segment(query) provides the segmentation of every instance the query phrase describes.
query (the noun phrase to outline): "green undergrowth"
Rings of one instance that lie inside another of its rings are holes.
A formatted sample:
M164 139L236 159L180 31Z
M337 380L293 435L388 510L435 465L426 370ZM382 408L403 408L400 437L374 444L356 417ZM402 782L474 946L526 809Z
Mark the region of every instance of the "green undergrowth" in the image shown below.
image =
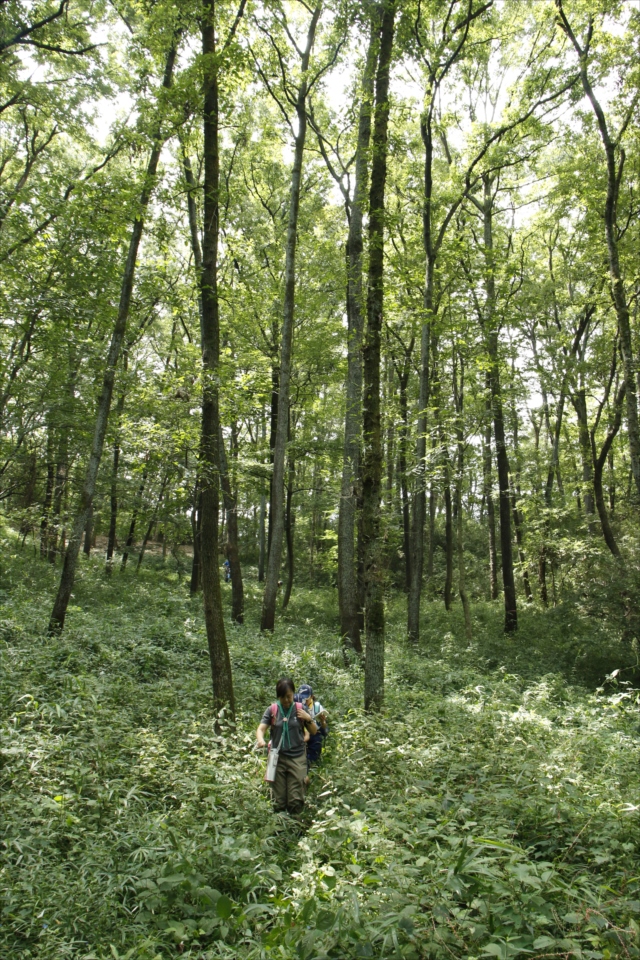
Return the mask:
M403 641L403 603L390 603L385 713L378 718L363 715L360 667L345 667L336 635L334 591L297 591L273 639L258 632L259 584L247 580L248 625L229 629L239 723L215 735L209 669L201 610L170 568L105 580L98 560L84 564L63 637L49 640L43 634L57 573L8 539L4 542L0 587L2 727L2 887L4 896L0 957L148 960L173 957L308 960L323 958L585 957L637 957L640 916L640 721L637 690L606 674L632 667L636 657L599 623L581 620L572 610L524 611L516 638L501 635L499 605L475 606L475 641L464 640L459 610L448 616L435 602L425 610L422 644L413 651ZM264 760L251 751L255 727L281 673L314 684L330 711L332 731L300 824L272 814L262 779Z

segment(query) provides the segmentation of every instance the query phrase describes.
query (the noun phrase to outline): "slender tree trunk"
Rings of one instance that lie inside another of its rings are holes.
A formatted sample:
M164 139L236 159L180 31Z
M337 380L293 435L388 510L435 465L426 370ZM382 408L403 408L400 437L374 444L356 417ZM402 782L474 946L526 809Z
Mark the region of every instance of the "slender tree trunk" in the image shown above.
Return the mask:
M347 313L348 323L345 425L341 492L338 523L338 573L341 631L343 642L362 655L360 601L358 587L356 545L357 510L361 495L360 460L362 404L362 352L364 300L362 270L363 242L363 216L368 180L368 155L371 132L371 121L374 77L378 51L380 24L379 11L374 7L371 20L369 40L362 82L355 167L355 183L347 245Z
M565 15L562 0L556 0L560 25L574 46L579 59L579 72L583 90L592 107L597 123L606 157L607 183L604 218L612 296L617 317L625 384L628 443L632 474L636 490L636 496L640 498L640 431L630 315L619 257L618 239L617 208L625 160L625 151L611 135L603 109L592 88L588 72L589 48L593 31L593 14L589 15L587 38L584 47L580 45Z
M157 523L158 515L165 491L168 480L168 475L165 475L162 480L160 488L153 512L148 525L140 550L136 567L136 572L138 572L142 564L149 540L150 540Z
M116 433L113 448L113 455L110 494L110 521L108 535L106 562L106 575L111 575L113 567L113 559L116 545L118 506L118 481L120 450L120 424L124 408L125 398L124 385L119 395L116 410ZM123 373L127 368L127 350L123 354Z
M594 533L594 518L595 510L593 480L593 462L588 425L585 387L581 386L572 397L574 407L578 421L579 439L582 467L582 483L581 487L584 500L584 505L590 531Z
M607 434L599 455L597 455L595 444L595 428L591 432L590 438L593 460L593 477L595 501L602 529L603 536L608 547L614 557L618 560L622 559L611 525L605 502L602 479L604 466L610 453L613 442L620 428L622 417L622 406L626 389L626 382L623 382L615 400L615 413L613 422Z
M43 559L48 558L49 552L49 541L51 533L50 528L50 517L55 481L54 442L54 437L53 428L49 422L47 430L47 446L46 450L47 470L47 477L41 524L40 529L40 554Z
M297 228L298 223L304 147L307 129L306 105L309 61L322 6L319 2L313 12L308 30L306 44L301 63L301 79L297 94L296 109L298 128L295 138L286 246L285 289L280 362L280 377L277 427L274 455L272 507L270 520L271 538L262 611L261 630L273 631L275 626L276 603L284 534L284 480L289 412L289 403L295 300Z
M517 630L517 609L512 550L511 523L511 498L508 455L506 446L498 348L498 330L495 312L496 297L492 223L494 197L492 193L492 181L486 175L483 179L484 196L483 211L485 259L485 281L486 301L484 322L486 333L489 358L489 379L498 472L500 535L505 615L504 632L513 632Z
M437 510L437 488L434 480L430 482L429 495L429 530L426 577L428 583L432 583L434 574L435 532L435 525Z
M498 563L496 541L496 534L495 511L493 496L492 458L491 443L491 426L490 421L484 432L482 453L483 457L483 474L484 496L486 504L489 547L489 574L490 600L498 600ZM491 416L491 403L489 399L489 416Z
M142 499L148 474L147 468L145 468L142 477L130 523L129 529L122 556L121 565L121 574L126 569L129 553L133 545L137 520L142 504Z
M609 508L611 517L614 518L616 503L616 491L614 467L614 458L613 451L611 450L608 457L609 475L609 485L608 489L609 497Z
M457 452L455 495L456 537L456 545L458 572L458 586L464 614L465 624L465 633L467 640L471 640L473 636L471 609L466 587L466 577L464 557L462 494L464 475L464 443L463 424L464 402L464 368L461 362L460 369L460 382L458 387L457 378L454 371L454 391L457 415L456 430Z
M75 574L82 536L93 499L98 471L102 455L112 397L116 369L126 329L131 300L135 270L146 210L150 199L164 138L159 128L147 167L145 181L132 230L123 278L118 312L111 339L109 351L105 364L101 394L98 402L92 447L81 495L79 507L66 553L59 587L49 622L49 634L62 631L75 578ZM166 90L171 86L177 50L177 37L175 34L167 58L162 88Z
M295 515L292 508L293 495L295 480L295 459L290 446L288 458L288 473L286 489L286 502L285 527L287 554L287 579L282 607L283 611L287 608L291 595L294 578L294 531Z
M403 545L405 564L405 588L408 594L411 586L411 543L410 510L407 469L407 461L409 441L408 402L407 392L410 368L409 358L406 358L403 368L399 378L400 392L399 396L401 423L399 446L398 472L400 481L401 493L403 540Z
M193 556L190 583L190 596L194 596L199 592L201 585L201 505L199 485L197 480L194 491L192 514L191 518L193 549Z
M380 516L382 466L382 449L380 399L380 373L383 294L384 234L389 104L388 98L390 66L394 37L397 6L395 0L390 0L384 7L380 37L380 52L376 76L369 211L369 261L367 307L367 323L363 355L363 451L362 474L362 525L364 558L366 652L365 657L365 711L380 711L384 698L385 621Z
M225 548L225 553L230 565L230 569L232 593L232 607L231 618L234 623L240 624L244 623L244 591L238 541L238 528L237 501L233 491L222 431L220 429L219 437L220 479L224 505L227 518L227 542Z
M386 486L385 505L387 512L391 514L393 506L394 467L395 445L395 409L394 390L395 386L393 364L388 356L386 362L387 369L385 378L386 396L383 407L387 413L386 446Z
M260 500L259 527L259 551L258 574L258 581L263 583L266 563L266 509L267 497L263 488ZM263 408L262 417L262 435L263 445L266 438L266 421Z
M53 498L52 514L53 518L53 530L50 536L48 558L53 565L59 552L64 549L60 538L62 526L62 511L64 495L66 489L69 464L68 442L69 438L69 425L64 422L60 431Z
M269 506L267 530L266 564L268 565L268 559L271 548L274 512L273 495L273 476L279 405L280 377L280 369L274 357L271 374L272 385L271 396L270 420L269 459L270 466L269 485Z
M93 502L92 502L89 513L85 530L83 550L85 555L89 556L91 552L93 533Z
M220 432L218 388L220 339L217 262L219 230L219 152L218 123L219 119L218 74L215 29L215 0L205 0L202 23L202 51L205 59L203 124L204 138L204 202L203 261L200 275L201 321L201 340L203 380L201 444L201 478L202 502L201 553L204 613L212 677L214 709L218 715L226 709L235 717L235 705L230 658L224 624L218 562L219 458L219 436Z

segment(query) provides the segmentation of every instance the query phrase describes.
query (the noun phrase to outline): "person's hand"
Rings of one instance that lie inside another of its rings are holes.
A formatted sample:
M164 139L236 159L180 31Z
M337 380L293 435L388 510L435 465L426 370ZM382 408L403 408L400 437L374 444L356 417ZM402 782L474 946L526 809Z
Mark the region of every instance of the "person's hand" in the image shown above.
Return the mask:
M312 717L306 711L302 710L300 710L298 714L299 719L301 719L306 722L308 722L312 721Z
M263 738L262 740L257 740L255 749L265 749L267 745Z

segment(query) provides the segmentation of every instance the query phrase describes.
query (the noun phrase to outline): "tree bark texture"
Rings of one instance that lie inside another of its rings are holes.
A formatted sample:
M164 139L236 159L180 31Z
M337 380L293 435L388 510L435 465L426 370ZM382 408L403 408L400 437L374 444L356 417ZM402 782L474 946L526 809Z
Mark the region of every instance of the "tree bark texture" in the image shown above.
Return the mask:
M483 460L483 483L487 514L489 557L489 593L491 601L498 599L498 563L496 541L496 533L495 510L493 495L493 482L491 436L491 422L490 420L484 432L482 452ZM489 417L491 417L491 405L489 400L488 409Z
M485 290L486 298L484 323L489 363L489 381L496 450L499 496L500 537L505 613L504 632L513 632L517 630L517 608L512 550L510 473L505 433L498 349L498 330L495 312L496 295L495 286L495 269L493 247L493 203L492 182L487 175L483 179L483 213L485 268Z
M261 630L274 631L277 595L284 535L285 466L289 416L289 406L295 301L297 229L298 224L304 148L307 129L306 109L309 62L322 5L318 3L313 11L307 34L306 46L301 59L301 79L297 94L296 107L298 129L295 139L286 243L285 286L280 361L278 411L274 456L270 521L271 538L262 608Z
M232 607L231 618L234 623L240 624L244 623L244 591L239 552L237 502L233 489L223 436L220 429L219 438L219 451L220 479L223 496L223 501L227 519L227 541L225 547L225 553L230 565L232 600Z
M204 613L212 677L214 708L219 715L224 709L235 717L235 705L230 658L224 624L218 558L219 466L219 437L220 433L218 388L220 339L217 263L219 231L219 128L218 60L215 32L215 0L205 0L202 22L202 49L204 61L204 98L203 121L204 145L204 181L203 256L200 278L202 375L203 376L200 475L202 506L201 537L201 555Z
M362 270L363 242L363 211L366 200L374 77L378 53L380 24L379 12L376 7L372 15L366 59L363 75L356 153L354 197L351 205L347 252L347 369L345 423L341 491L338 522L338 574L341 633L344 642L361 655L363 650L360 635L360 603L357 578L356 535L356 517L361 495L360 463L362 416L362 348L364 307Z
M125 391L123 387L118 398L116 409L116 433L114 441L110 493L110 518L107 547L106 562L106 572L108 576L112 573L117 531L118 503L118 481L120 450L120 425L125 403ZM127 350L123 354L123 372L126 372L127 364Z
M290 600L294 579L294 534L295 514L293 510L293 496L296 472L295 467L295 459L291 448L289 448L288 463L288 473L286 487L285 529L287 553L287 578L283 600L282 609L286 609Z
M144 224L144 219L153 188L164 139L159 126L157 136L148 161L144 186L140 197L137 216L132 229L122 283L118 311L104 368L102 387L97 409L92 446L81 494L80 501L66 553L60 582L49 623L49 634L62 631L73 586L82 537L93 498L106 434L117 365L125 333L130 308L137 257ZM167 57L163 80L163 91L171 88L177 51L177 37L175 34Z
M49 551L49 539L51 534L50 527L50 515L55 481L54 442L54 434L52 425L49 422L47 430L47 445L46 449L47 475L42 517L40 529L40 554L43 559L48 557Z
M384 596L382 544L380 538L380 511L382 468L382 447L380 401L380 370L383 309L384 228L389 106L388 93L397 6L395 0L385 3L381 25L379 58L376 75L369 210L369 260L367 306L367 322L363 355L363 449L362 472L362 530L364 553L365 611L366 648L365 655L365 711L380 711L384 698L384 665L385 647Z

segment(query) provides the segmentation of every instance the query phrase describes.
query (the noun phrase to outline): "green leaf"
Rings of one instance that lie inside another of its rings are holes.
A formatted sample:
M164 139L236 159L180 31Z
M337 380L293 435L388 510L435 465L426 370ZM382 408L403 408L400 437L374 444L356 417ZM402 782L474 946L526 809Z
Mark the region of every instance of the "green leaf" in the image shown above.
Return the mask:
M233 911L233 902L225 895L221 895L217 901L216 906L216 910L217 914L221 919L226 920L230 917Z

